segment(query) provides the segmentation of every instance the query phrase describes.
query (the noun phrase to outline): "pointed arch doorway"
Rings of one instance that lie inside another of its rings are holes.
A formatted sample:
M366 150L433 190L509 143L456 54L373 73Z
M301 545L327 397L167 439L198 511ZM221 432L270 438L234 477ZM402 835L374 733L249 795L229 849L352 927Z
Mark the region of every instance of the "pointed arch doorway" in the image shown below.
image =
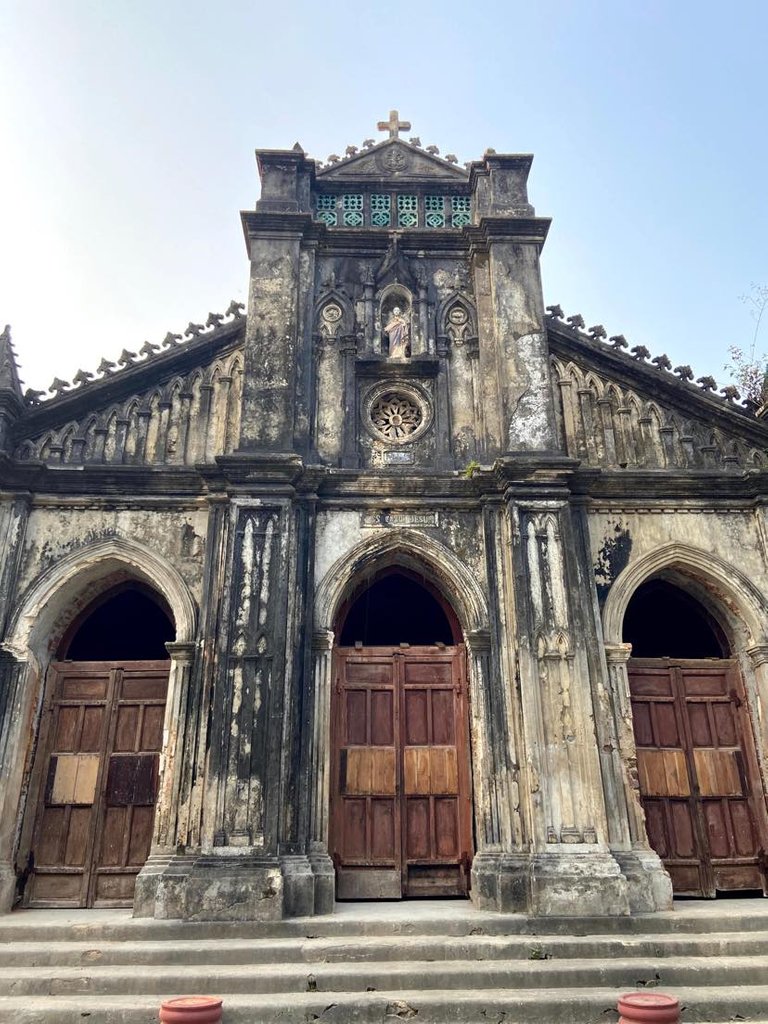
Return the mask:
M356 589L341 609L337 621L331 717L331 766L330 849L336 872L337 899L393 899L468 895L472 842L466 663L460 628L453 610L430 584L409 569L390 566Z
M729 639L714 614L689 592L682 579L671 575L651 578L638 587L627 606L623 626L623 641L633 644L628 673L641 800L645 813L649 842L663 860L677 895L714 897L721 892L768 891L768 824L745 692L737 659L733 657Z
M54 907L131 906L136 876L150 853L170 661L165 645L176 636L168 608L156 592L141 583L120 583L94 599L68 629L48 670L35 771L37 795L23 902L27 907Z

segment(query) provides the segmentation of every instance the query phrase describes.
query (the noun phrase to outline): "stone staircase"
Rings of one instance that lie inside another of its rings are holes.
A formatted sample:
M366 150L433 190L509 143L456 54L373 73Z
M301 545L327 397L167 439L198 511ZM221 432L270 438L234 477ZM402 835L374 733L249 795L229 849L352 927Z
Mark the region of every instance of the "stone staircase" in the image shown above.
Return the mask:
M341 905L333 916L263 924L137 921L122 911L24 911L0 919L0 1022L19 1024L151 1024L162 998L200 992L224 997L224 1024L341 1024L410 1021L414 1024L524 1024L593 1024L616 1021L615 1002L623 992L652 987L679 997L684 1008L682 1022L768 1021L768 901L758 899L681 903L670 913L623 919L534 920L521 916L483 913L460 901Z

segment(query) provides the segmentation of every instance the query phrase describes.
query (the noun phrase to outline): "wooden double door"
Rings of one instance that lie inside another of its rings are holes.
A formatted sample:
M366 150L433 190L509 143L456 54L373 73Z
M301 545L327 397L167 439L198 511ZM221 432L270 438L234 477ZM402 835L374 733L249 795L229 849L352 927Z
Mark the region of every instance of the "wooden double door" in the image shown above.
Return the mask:
M768 890L766 851L766 809L738 665L732 660L691 661L664 659L631 659L628 667L640 790L650 844L662 858L677 894L712 897L719 890Z
M29 907L130 906L137 874L147 859L151 842L169 670L169 661L145 662L55 662L40 732L41 782L31 850L31 873L23 896Z
M423 896L463 896L468 892L472 850L472 837L466 679L464 649L460 647L398 647L340 648L335 652L332 721L331 814L330 844L337 875L337 899L394 899Z

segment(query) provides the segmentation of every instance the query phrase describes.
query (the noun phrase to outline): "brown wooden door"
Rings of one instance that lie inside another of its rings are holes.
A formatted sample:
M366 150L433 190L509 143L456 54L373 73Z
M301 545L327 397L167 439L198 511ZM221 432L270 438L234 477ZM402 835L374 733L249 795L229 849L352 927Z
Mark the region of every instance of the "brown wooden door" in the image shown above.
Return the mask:
M409 648L382 648L337 649L332 727L331 849L337 871L337 897L341 899L466 895L472 854L464 648L413 647Z
M169 666L167 662L87 663L63 662L52 665L51 695L47 701L40 739L43 762L42 782L32 845L33 870L25 894L27 906L122 906L131 904L136 876L149 854L156 796Z
M672 879L674 892L687 895L714 896L717 890L767 889L765 805L738 666L732 661L684 661L665 659L630 659L629 678L637 752L639 782L650 844L659 853Z

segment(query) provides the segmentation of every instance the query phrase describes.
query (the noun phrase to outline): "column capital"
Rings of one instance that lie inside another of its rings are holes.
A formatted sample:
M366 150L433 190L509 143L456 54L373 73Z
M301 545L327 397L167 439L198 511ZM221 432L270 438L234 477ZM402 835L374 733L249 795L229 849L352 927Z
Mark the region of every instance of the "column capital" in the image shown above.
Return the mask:
M195 650L197 645L194 641L188 641L186 642L168 642L164 645L170 656L171 660L179 664L191 664L194 659Z
M26 664L28 660L27 656L23 656L18 650L13 649L8 645L4 643L0 645L0 663L3 662L21 665Z
M607 660L609 665L617 665L626 664L631 656L632 650L632 645L628 643L612 644L606 643L604 646Z
M467 633L466 638L469 651L473 654L480 654L489 650L491 646L491 635L489 630L485 629L476 629Z
M756 669L768 663L768 642L764 643L759 643L747 648L746 652L752 662L752 666Z
M327 630L315 630L312 635L312 647L313 651L330 651L333 645L334 635L333 631Z

